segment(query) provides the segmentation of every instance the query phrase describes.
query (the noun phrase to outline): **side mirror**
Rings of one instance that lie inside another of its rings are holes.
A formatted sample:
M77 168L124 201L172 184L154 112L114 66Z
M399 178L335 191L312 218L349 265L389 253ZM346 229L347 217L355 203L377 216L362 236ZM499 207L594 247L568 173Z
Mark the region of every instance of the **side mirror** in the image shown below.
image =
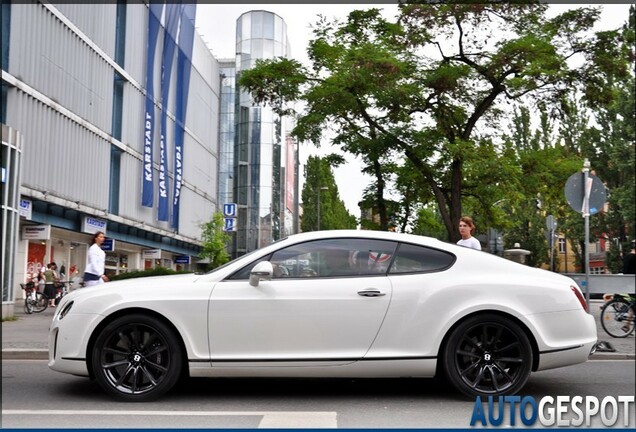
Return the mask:
M258 286L260 280L271 280L273 276L273 267L270 261L263 261L256 264L250 273L249 282L250 285L256 287Z

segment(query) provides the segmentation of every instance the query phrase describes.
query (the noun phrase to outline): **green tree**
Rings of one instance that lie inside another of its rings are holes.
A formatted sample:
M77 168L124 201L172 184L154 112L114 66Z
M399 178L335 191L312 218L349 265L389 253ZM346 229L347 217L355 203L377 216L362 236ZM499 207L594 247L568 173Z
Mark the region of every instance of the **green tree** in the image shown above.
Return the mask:
M546 17L547 5L493 3L404 4L400 5L400 15L395 22L384 19L377 9L352 12L344 23L329 22L323 18L316 25L308 52L312 65L308 69L292 59L279 59L257 62L255 69L243 71L238 84L252 93L257 102L269 104L284 113L287 102L302 100L307 108L299 117L294 133L301 141L319 142L325 129L330 128L337 135L333 142L346 151L366 155L370 164L398 155L398 159L408 159L418 176L417 185L431 192L451 242L460 239L456 221L463 215L462 199L471 195L477 205L486 206L498 192L492 190L511 183L510 172L499 168L510 166L507 161L499 162L500 154L495 138L501 134L506 117L502 113L507 103L535 97L547 104L554 104L566 93L584 83L587 97L601 99L608 95L599 78L602 71L614 68L617 73L625 73L616 62L623 59L602 54L615 34L609 33L602 40L588 33L600 14L597 9L583 8L567 11L553 18ZM589 59L580 66L570 66L566 59L578 54Z
M634 59L636 8L632 5L630 9L628 22L622 27L620 43L609 46L610 55L627 57L631 59L631 73L625 74L611 68L604 68L599 74L605 84L606 92L595 104L590 104L590 111L594 114L597 125L590 126L590 138L581 151L590 161L592 168L609 190L608 201L608 212L593 216L596 220L591 229L596 238L603 237L615 243L606 257L606 263L611 272L620 272L622 267L622 259L619 254L619 248L614 246L622 245L623 250L629 249L629 240L636 238L636 198L635 194L636 184L636 136L635 125L636 121L635 98Z
M343 201L339 198L339 193L331 167L336 166L344 161L341 156L331 155L324 158L316 156L309 156L305 171L305 181L301 195L303 206L303 214L301 222L301 230L304 232L335 229L356 229L356 218L348 212ZM320 229L318 225L318 200L320 200Z
M209 260L208 268L213 269L229 261L229 255L226 248L232 238L227 232L223 231L224 223L224 218L222 212L215 212L209 221L201 225L202 232L201 237L202 245L202 249L199 256Z

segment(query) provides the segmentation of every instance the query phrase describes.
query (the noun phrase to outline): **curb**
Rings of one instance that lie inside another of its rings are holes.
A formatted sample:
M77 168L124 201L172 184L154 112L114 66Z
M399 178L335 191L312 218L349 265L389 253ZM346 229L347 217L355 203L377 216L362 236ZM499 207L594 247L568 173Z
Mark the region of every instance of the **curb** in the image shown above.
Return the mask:
M48 349L2 349L2 360L49 360Z
M636 360L636 355L634 354L609 353L604 353L600 354L596 353L589 357L588 361L603 360Z
M48 349L2 349L2 360L48 360ZM636 354L606 353L596 353L589 357L588 361L605 360L636 360Z

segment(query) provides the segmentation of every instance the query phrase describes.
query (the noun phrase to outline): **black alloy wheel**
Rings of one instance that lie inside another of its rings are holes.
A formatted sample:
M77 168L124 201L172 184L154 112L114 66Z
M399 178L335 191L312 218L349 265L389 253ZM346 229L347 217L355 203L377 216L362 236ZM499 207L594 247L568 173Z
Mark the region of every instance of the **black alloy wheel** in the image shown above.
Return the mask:
M461 323L452 333L444 349L444 369L449 380L459 391L470 397L496 395L515 394L524 386L530 374L533 360L533 355L529 339L523 330L513 321L497 315L488 314L474 316Z
M106 326L100 333L95 342L92 352L92 366L95 377L102 388L119 399L129 401L150 401L159 397L171 389L179 378L183 366L183 362L180 342L171 329L159 320L145 315L137 314L118 318Z

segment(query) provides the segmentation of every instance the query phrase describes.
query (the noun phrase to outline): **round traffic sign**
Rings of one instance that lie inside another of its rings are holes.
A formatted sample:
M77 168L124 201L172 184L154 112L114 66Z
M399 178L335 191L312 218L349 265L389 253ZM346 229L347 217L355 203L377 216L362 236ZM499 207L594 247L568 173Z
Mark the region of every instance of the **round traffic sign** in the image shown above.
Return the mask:
M583 213L584 189L584 172L579 172L570 176L566 183L565 190L565 196L571 208L579 213ZM606 201L606 191L605 187L600 179L592 174L588 174L588 177L592 182L589 199L589 213L590 215L598 213L603 207Z

